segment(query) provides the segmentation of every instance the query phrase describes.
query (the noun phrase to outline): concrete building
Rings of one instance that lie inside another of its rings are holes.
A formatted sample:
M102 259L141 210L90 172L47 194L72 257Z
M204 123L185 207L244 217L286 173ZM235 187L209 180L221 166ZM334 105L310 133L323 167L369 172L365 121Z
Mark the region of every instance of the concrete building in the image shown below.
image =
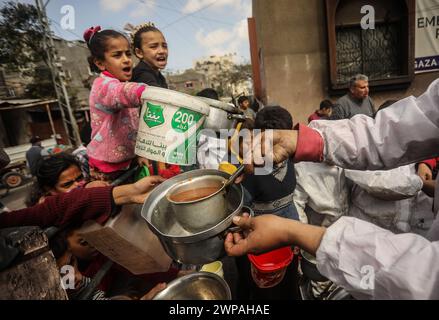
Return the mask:
M5 98L10 98L23 96L26 94L25 89L26 85L30 83L32 79L28 77L24 77L19 74L19 72L7 72L4 68L0 67L0 98L7 99Z
M414 74L415 57L414 57L416 0L369 1L361 0L253 0L253 18L249 19L249 26L255 93L263 102L278 103L290 110L295 122L306 123L309 115L318 107L321 100L329 97L334 101L348 91L347 78L357 73L364 73L370 76L370 93L377 106L389 99L399 99L412 95L417 96L426 90L428 85L439 76L439 72ZM376 30L372 32L362 32L359 26L362 17L361 8L365 5L371 5L375 8L376 20ZM369 50L365 59L363 50Z
M36 82L30 77L26 77L18 72L9 72L4 68L0 68L0 147L7 147L27 143L31 135L38 135L43 138L49 138L55 133L61 136L63 141L67 140L62 118L56 102L50 102L50 116L45 100L37 99L26 90L28 85ZM88 63L89 50L83 41L69 41L59 38L53 38L60 61L60 65L63 69L66 86L70 97L70 101L80 129L87 120L89 106L88 102L91 85L96 75L91 72ZM51 82L51 76L46 66L42 63L34 67L44 73L44 78ZM48 100L53 101L56 97L54 90L49 83ZM37 102L37 106L29 106Z
M96 76L96 75L91 72L87 59L90 54L86 44L84 41L69 41L59 38L55 38L54 41L65 75L66 86L69 92L76 101L73 103L74 107L79 108L88 107L89 96L92 83Z
M61 38L55 37L54 42L60 60L60 64L64 71L64 77L68 91L71 96L72 102L74 108L81 108L88 107L88 101L91 85L96 75L91 72L87 59L89 55L89 51L84 41L67 41ZM29 96L25 87L34 81L31 77L26 77L18 72L12 72L0 67L0 98L11 98L15 97L20 98L34 98ZM42 63L36 67L46 69L46 66ZM55 97L54 91L52 96ZM50 77L50 72L47 76Z
M239 81L231 81L232 77L230 75L236 71L236 53L219 56L211 56L197 60L194 65L194 70L205 75L207 82L206 87L210 87L215 89L226 96L230 96L231 95L236 96L244 94L248 95L252 94L252 86L251 75L244 79Z
M196 71L192 69L188 69L181 74L168 75L167 78L169 89L178 91L193 95L207 87L207 83L205 75Z

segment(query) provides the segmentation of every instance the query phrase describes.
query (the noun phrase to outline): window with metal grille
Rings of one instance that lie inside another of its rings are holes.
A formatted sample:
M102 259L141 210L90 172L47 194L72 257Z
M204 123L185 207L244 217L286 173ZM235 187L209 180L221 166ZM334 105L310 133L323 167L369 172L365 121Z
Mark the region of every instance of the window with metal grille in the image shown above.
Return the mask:
M336 44L337 60L337 83L347 83L352 76L356 74L364 74L368 75L370 81L390 79L403 75L404 69L404 61L401 61L402 44L401 37L401 29L399 23L378 24L374 30L364 30L359 27L337 27L336 32L337 40Z
M374 87L385 86L408 86L413 79L414 75L414 32L415 0L392 0L388 1L370 0L366 2L375 8L376 12L374 29L362 29L361 24L362 15L360 9L367 3L363 0L326 0L328 36L328 46L330 81L330 90L335 92L346 90L351 77L357 74L366 74L369 78L369 84Z

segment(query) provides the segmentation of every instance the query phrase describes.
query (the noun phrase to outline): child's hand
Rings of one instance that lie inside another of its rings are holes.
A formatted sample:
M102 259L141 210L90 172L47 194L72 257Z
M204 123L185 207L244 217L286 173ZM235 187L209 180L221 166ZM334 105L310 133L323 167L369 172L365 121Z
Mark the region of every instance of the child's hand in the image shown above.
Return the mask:
M137 157L137 162L139 166L139 167L148 166L150 165L150 163L149 159L148 159L141 157Z
M165 179L159 176L149 176L142 179L133 184L118 186L113 189L113 198L116 205L132 204L134 203L139 204L143 204L149 194L149 192L153 190L155 186L165 181Z
M104 187L112 185L107 181L103 181L97 180L96 181L92 181L86 184L85 187L86 188L91 188Z

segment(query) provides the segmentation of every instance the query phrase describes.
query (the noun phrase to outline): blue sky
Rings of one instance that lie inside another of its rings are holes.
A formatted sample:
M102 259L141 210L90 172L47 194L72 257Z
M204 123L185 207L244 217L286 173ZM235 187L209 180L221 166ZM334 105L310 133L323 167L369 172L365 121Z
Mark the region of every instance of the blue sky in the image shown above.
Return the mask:
M192 67L195 60L214 54L237 53L238 61L244 61L249 62L250 58L247 25L247 18L251 16L251 0L74 0L51 0L47 7L47 14L52 21L52 30L58 35L66 39L75 39L82 38L83 31L90 26L96 25L121 31L127 22L134 25L150 21L154 22L158 28L162 30L168 43L170 50L168 66L166 70L171 71L183 70ZM60 11L65 4L73 7L75 12L75 30L62 30L61 21L64 15ZM19 2L36 3L31 0L23 0ZM0 0L3 5L5 0Z

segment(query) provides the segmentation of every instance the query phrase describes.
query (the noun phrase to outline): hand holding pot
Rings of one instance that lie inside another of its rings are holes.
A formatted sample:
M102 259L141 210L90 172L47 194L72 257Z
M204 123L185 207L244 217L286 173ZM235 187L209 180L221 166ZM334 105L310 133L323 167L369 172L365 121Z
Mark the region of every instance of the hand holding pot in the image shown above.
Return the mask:
M297 245L315 256L326 229L322 227L318 227L300 223L294 220L283 218L273 215L263 215L255 218L241 217L235 217L232 221L244 231L242 232L228 233L224 244L227 254L231 256L240 256L249 253L258 254L289 245Z

